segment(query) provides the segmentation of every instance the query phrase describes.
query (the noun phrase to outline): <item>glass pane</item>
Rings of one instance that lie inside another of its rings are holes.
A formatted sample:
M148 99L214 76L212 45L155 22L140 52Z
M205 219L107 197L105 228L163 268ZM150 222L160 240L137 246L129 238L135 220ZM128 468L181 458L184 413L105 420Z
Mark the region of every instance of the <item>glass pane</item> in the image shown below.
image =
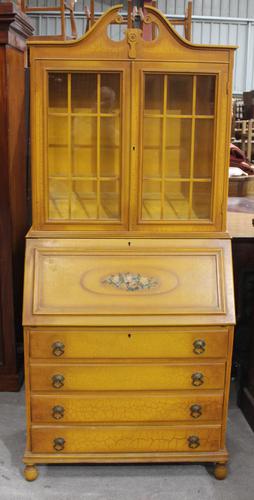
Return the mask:
M164 77L165 75L157 74L145 74L145 113L155 113L153 114L159 113L159 114L163 112Z
M102 117L100 121L101 139L100 137L101 145L101 146L106 147L119 147L120 143L120 121L118 116L115 116L111 117Z
M192 119L170 118L167 119L166 134L165 159L165 176L169 178L189 178L190 174L191 150L191 143L192 123Z
M142 219L147 220L155 219L160 220L161 218L161 182L155 181L143 181L143 187L142 210Z
M101 147L100 154L100 176L103 177L115 177L119 176L120 162L120 149L118 148L114 148L109 146L107 147Z
M97 219L97 181L91 181L87 180L85 181L74 181L71 201L71 219Z
M57 102L63 101L62 94L66 99L66 117L50 112L48 119L48 157L49 193L49 215L51 219L93 220L120 219L120 193L121 161L122 157L121 150L120 84L121 80L119 73L104 73L98 74L92 73L81 73L63 74L65 84L64 91L60 89L60 96ZM50 102L52 103L58 79L60 74L52 74L50 82ZM67 102L71 102L71 111L67 105Z
M94 146L89 147L89 146L77 146L73 147L72 154L72 166L73 164L72 172L73 176L84 177L96 177L96 171L97 173L96 164L96 147Z
M60 145L58 146L50 146L48 152L48 168L49 176L67 176L69 171L68 154L68 148Z
M175 74L173 75L168 75L167 98L167 110L169 114L175 114L192 115L193 88L193 76Z
M69 216L69 182L67 179L65 180L49 179L49 219L67 219Z
M211 178L212 174L213 162L213 131L214 123L212 119L195 119L195 139L194 162L194 178Z
M66 146L68 145L68 121L67 117L63 116L63 117L59 116L49 115L48 120L48 144L51 146L59 145Z
M165 182L164 212L164 219L172 220L183 219L189 219L189 182L168 181L170 182Z
M97 168L97 149L96 145L97 139L97 117L92 117L76 116L72 118L72 172L74 176L79 176L90 177L96 176Z
M142 159L143 157L142 216L143 220L176 220L209 219L211 211L211 201L214 148L214 121L213 117L215 101L215 75L193 75L170 73L172 74L150 74L145 76L145 99ZM161 115L156 117L148 116L148 113ZM196 108L194 110L195 96L196 100ZM196 96L193 93L196 87Z
M203 182L193 182L193 203L192 218L197 219L210 219L211 211L211 190L212 186L211 183Z
M96 145L97 129L97 121L96 117L78 117L76 116L72 118L72 144L75 148L75 146L86 146L91 147Z
M155 177L160 177L161 175L161 148L155 146L154 148L150 148L148 147L143 150L143 176L144 178Z
M120 75L116 73L105 73L101 75L101 113L112 113L119 112L120 108Z
M119 181L101 181L100 184L100 217L103 219L118 219L120 214L120 205L119 200L120 202L119 191Z
M92 73L74 73L71 77L71 106L72 112L79 113L97 113L97 75Z
M215 93L215 75L201 75L197 77L196 103L196 115L214 115Z
M144 118L143 141L144 148L159 148L161 147L162 137L162 118L146 117Z
M67 101L68 103L67 94L67 73L49 73L48 79L49 101L49 112L67 112Z
M101 134L100 139L100 176L105 177L112 176L110 177L119 175L120 171L120 121L118 116L113 117L102 117L100 121L100 130Z
M161 118L146 117L144 118L143 141L143 177L147 178L152 177L156 177L161 176L161 158L162 136L162 126L163 122Z

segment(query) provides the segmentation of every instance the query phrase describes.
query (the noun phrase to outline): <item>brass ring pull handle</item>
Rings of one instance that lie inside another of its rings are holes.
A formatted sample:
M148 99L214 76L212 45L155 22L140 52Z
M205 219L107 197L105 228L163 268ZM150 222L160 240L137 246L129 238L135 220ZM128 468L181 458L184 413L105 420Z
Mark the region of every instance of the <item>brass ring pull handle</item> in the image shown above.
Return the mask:
M195 418L199 418L202 414L202 406L198 404L193 404L190 408L190 413L191 417Z
M58 357L64 354L65 346L62 342L58 341L52 344L52 351L53 355Z
M198 436L189 436L188 439L187 438L189 448L194 449L198 448L200 445L200 440Z
M61 388L64 384L64 380L65 380L63 375L59 374L57 374L52 377L52 386L57 389Z
M192 375L192 385L195 386L201 386L204 382L204 375L202 373L198 372L197 372L193 374Z
M58 437L60 438L55 438L53 442L53 446L56 451L62 451L64 448L65 442L64 438Z
M193 342L193 348L194 346L193 352L198 355L204 353L206 348L206 342L202 339L198 339Z
M57 405L52 408L52 417L57 420L62 419L64 416L64 407L63 407L59 405L59 406Z

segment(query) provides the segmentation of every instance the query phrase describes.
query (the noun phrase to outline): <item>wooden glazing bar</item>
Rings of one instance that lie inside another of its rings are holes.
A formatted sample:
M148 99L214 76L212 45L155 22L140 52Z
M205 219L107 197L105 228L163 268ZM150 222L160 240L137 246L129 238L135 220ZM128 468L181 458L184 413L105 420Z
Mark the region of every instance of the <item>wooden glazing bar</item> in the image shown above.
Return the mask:
M53 112L49 111L48 114L48 116L57 116L66 117L68 116L68 112Z
M78 112L70 112L71 116L78 117L96 117L99 115L96 113L92 113L86 112L88 113ZM65 117L63 116L68 116L68 113L66 112L53 112L49 111L48 114L50 116L60 116ZM119 113L101 113L100 116L103 117L115 117L119 116Z
M97 180L96 187L97 209L97 217L99 220L100 216L100 146L101 124L101 117L100 113L101 109L101 89L100 91L101 84L101 74L98 74L97 77L97 145L96 166Z
M197 118L200 119L214 119L214 115L197 115L189 114L191 115L172 114L168 114L167 112L166 117L168 118L187 119ZM163 118L164 115L162 114L145 113L144 116L144 117L155 118Z
M165 177L165 181L176 182L190 182L192 179L188 177L189 178L175 177ZM212 179L208 178L195 178L195 182L206 183L210 183ZM157 181L159 182L161 180L157 177L144 177L144 180Z
M163 110L162 135L161 156L161 181L162 179L161 186L161 217L163 220L164 216L164 207L165 185L165 161L166 139L166 127L167 99L167 75L164 75L164 79L163 100Z
M98 113L82 112L71 112L72 117L73 116L82 117L97 117L98 115ZM114 117L119 116L119 113L100 113L100 117ZM65 114L63 113L58 113L52 112L49 114L54 115L59 115L63 116Z
M193 217L192 216L192 211L193 189L193 183L194 165L195 143L195 122L196 100L197 77L193 76L193 86L192 107L192 120L191 141L191 153L190 172L190 176L189 197L189 218Z
M69 175L68 176L69 182L68 203L68 209L69 219L71 219L71 214L72 192L72 186L73 188L72 181L72 135L71 102L71 73L68 73L67 88L67 98L68 120L68 167L69 167L68 171Z
M84 180L89 181L93 180L96 181L97 179L97 177L87 176L72 176L72 180ZM115 181L119 180L119 176L111 176L113 177L107 176L109 177L103 176L105 177L100 177L100 180L111 181ZM52 176L52 175L48 177L51 179L68 180L69 177L65 176Z
M75 145L75 148L89 148L92 146L89 144L79 144ZM119 149L119 146L115 145L107 145L107 149Z

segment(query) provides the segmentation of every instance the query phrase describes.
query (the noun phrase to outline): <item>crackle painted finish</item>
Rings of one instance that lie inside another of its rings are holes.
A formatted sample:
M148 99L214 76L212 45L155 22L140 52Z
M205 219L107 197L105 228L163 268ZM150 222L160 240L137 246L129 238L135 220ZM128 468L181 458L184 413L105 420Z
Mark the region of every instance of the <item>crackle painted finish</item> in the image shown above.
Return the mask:
M203 421L213 421L217 422L222 418L223 398L223 391L217 390L198 394L194 396L192 392L185 391L176 396L172 393L165 391L159 394L155 392L145 393L134 391L130 393L116 392L98 393L86 396L79 394L70 396L62 393L59 395L33 395L31 403L32 409L32 419L35 424L53 424L76 423L131 422L151 422L156 420L160 422L181 421L193 422L194 420ZM53 410L58 406L64 408L64 412L57 412Z
M226 222L228 146L230 126L233 47L196 46L180 38L160 12L149 6L145 22L158 36L149 41L143 40L141 30L130 28L121 42L113 42L107 35L108 26L118 17L119 6L114 6L79 41L30 40L33 197L33 225L27 237L23 316L25 347L27 412L27 445L24 457L26 480L33 481L37 476L36 463L157 462L216 462L215 475L219 480L226 476L227 453L225 438L235 315L230 242L226 232ZM180 100L179 89L184 89Z

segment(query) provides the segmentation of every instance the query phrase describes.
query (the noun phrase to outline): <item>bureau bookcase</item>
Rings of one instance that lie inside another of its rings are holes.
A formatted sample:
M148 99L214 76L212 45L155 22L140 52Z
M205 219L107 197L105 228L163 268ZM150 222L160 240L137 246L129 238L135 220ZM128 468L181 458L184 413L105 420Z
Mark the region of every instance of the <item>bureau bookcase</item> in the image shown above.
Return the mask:
M142 39L142 29L126 28L120 41L110 39L110 24L122 24L120 6L115 6L105 13L83 37L74 41L30 39L32 147L33 224L26 241L24 304L23 316L25 345L27 412L27 446L24 458L26 480L36 479L38 463L161 462L214 462L215 476L220 479L226 477L228 456L225 440L233 336L234 310L231 253L231 244L226 232L231 86L234 47L197 46L181 38L158 10L148 6L144 22L151 30L151 40Z

